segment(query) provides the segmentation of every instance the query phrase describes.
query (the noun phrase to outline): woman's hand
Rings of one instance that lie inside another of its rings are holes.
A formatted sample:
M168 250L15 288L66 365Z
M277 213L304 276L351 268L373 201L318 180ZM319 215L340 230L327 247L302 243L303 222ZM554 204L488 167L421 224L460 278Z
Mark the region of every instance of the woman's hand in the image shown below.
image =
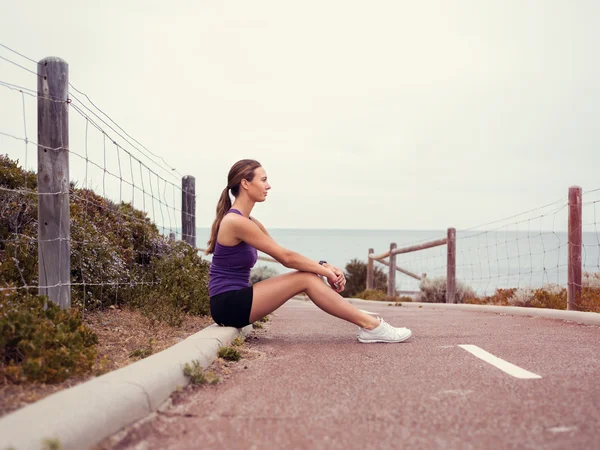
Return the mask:
M343 271L336 267L329 264L323 264L327 269L331 270L332 274L327 277L328 282L331 287L337 292L342 292L345 288L346 280Z

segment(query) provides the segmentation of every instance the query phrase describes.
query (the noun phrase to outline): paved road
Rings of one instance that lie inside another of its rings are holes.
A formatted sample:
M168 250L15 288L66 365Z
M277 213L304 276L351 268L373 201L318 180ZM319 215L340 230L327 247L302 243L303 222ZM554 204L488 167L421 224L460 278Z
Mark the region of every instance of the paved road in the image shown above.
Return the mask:
M200 389L180 404L171 408L172 417L161 416L145 425L141 432L131 432L116 449L195 449L200 448L255 449L385 449L394 448L457 449L506 448L583 449L600 448L600 328L541 318L504 316L495 314L399 307L377 304L367 309L379 313L394 325L411 327L414 338L403 344L358 344L355 339L356 327L326 315L309 302L291 301L275 313L268 332L249 342L250 347L261 352L264 356L244 363L248 369L238 371L224 383ZM458 345L472 345L542 378L519 379L483 360Z

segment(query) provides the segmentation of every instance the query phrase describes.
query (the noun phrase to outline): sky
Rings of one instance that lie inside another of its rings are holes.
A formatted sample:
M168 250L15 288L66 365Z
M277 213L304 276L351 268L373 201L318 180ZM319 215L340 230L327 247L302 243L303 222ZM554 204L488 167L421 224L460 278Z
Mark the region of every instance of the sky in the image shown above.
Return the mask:
M107 1L103 2L4 0L0 7L0 43L38 61L47 56L59 56L69 64L69 81L150 152L159 164L153 170L164 179L164 199L177 197L182 175L195 176L197 227L209 227L214 218L216 203L227 182L228 169L240 158L256 159L265 167L272 189L266 202L257 205L252 213L270 228L420 229L468 228L514 215L559 200L566 202L569 185L580 185L585 192L600 188L600 126L600 3L593 0L384 1L312 0L289 2L270 0L238 1ZM36 141L35 99L0 86L0 132ZM70 109L70 151L93 158L102 166L105 141L83 118ZM129 186L102 178L106 176L73 156L70 178L121 200ZM0 151L35 169L36 147L0 134ZM0 58L0 81L35 89L38 77ZM36 64L0 47L0 55L36 72ZM108 165L115 174L122 163L109 141ZM110 137L126 148L125 141L110 131ZM132 150L151 169L155 163ZM567 228L564 220L554 228Z

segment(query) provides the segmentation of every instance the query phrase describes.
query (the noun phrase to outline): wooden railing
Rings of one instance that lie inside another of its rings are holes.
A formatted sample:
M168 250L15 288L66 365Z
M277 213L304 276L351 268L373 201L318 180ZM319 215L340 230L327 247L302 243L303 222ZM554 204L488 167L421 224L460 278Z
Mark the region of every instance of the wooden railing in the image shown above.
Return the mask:
M396 290L396 271L400 272L404 274L420 281L427 276L425 274L419 275L397 266L396 261L396 255L423 250L443 245L448 245L447 260L447 278L446 303L455 303L456 281L456 231L454 227L447 230L447 237L412 246L405 247L398 249L396 243L390 243L390 250L378 255L373 255L373 249L369 249L367 271L367 289L373 289L374 283L374 262L378 262L388 267L388 279L387 294L390 296L395 296Z

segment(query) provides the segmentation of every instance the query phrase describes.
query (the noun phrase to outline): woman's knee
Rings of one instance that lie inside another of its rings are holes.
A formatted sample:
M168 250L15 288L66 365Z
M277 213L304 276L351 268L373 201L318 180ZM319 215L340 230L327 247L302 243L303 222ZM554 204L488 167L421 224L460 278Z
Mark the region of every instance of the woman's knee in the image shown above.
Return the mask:
M322 282L316 274L309 272L295 271L293 275L299 284L302 289L308 289L313 286L314 286L318 283Z

